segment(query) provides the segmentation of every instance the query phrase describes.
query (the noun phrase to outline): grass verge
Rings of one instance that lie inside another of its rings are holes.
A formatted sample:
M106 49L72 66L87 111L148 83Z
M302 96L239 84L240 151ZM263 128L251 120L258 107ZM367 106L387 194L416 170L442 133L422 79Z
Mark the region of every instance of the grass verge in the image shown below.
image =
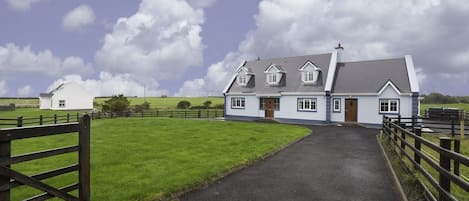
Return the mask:
M134 119L107 119L92 122L91 135L91 179L92 200L157 200L175 193L188 190L206 183L233 169L246 165L309 134L310 130L304 127L291 125L238 122L228 122L196 120L136 118ZM13 155L74 144L77 134L71 134L16 141L12 144ZM76 154L65 155L16 165L12 167L29 175L76 162ZM62 186L75 181L77 174L68 174L45 181L54 186ZM21 200L38 192L28 187L21 187L12 191L12 200Z

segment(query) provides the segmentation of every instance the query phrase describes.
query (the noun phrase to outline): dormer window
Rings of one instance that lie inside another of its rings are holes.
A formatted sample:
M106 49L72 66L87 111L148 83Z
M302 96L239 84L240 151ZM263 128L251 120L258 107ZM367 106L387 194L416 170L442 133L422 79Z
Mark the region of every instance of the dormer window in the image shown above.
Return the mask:
M236 77L237 83L240 86L246 87L250 80L254 75L250 70L245 67L242 67L238 72L237 79Z
M277 73L268 73L267 76L267 83L270 84L276 84L277 82Z
M244 86L247 84L247 75L245 74L240 74L239 76L238 74L238 78L237 80L239 85Z
M314 65L312 62L308 61L307 63L303 65L300 69L301 74L301 78L303 82L303 83L308 84L313 84L313 85L317 84L321 70L321 69Z
M267 84L272 85L278 85L280 82L284 73L285 73L281 67L277 65L273 64L272 63L265 71Z

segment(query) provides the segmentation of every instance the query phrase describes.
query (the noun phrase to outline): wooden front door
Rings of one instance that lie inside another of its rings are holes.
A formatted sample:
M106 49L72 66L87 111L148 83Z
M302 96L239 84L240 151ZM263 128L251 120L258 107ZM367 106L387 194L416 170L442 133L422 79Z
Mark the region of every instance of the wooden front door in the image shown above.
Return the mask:
M348 122L357 122L357 99L345 99L345 121Z
M275 105L275 99L264 99L265 103L265 118L267 118L272 119L274 117Z

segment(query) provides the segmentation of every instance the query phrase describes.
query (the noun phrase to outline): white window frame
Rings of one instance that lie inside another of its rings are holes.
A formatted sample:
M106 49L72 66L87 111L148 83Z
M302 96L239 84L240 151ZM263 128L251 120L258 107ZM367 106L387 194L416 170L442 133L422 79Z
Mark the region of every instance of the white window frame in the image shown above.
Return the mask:
M379 99L379 113L394 114L399 114L400 103L399 99ZM383 106L385 107L382 107Z
M232 97L231 100L231 108L234 109L245 109L245 98L243 97Z
M59 100L59 107L61 108L65 108L66 104L66 101L64 100Z
M273 85L273 84L277 84L278 82L278 73L274 72L272 73L268 73L266 74L267 78L266 81L267 79L267 83Z
M317 99L315 98L298 98L297 101L297 110L300 111L316 112L317 110Z
M339 98L333 98L333 105L332 103L333 108L333 112L341 112L341 99Z
M237 78L237 81L238 85L244 86L247 85L248 77L248 75L244 74L239 74Z

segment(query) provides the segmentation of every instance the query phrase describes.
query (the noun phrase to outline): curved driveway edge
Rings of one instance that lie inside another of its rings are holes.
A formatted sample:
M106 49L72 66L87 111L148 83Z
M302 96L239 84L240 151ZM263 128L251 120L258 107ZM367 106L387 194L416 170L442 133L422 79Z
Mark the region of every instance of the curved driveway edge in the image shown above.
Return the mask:
M275 200L296 201L327 200L347 200L394 201L399 199L387 169L375 136L379 131L375 129L370 129L359 127L330 127L312 126L313 134L268 158L227 176L217 181L206 188L189 192L181 196L179 200L202 201L250 201L267 201Z

